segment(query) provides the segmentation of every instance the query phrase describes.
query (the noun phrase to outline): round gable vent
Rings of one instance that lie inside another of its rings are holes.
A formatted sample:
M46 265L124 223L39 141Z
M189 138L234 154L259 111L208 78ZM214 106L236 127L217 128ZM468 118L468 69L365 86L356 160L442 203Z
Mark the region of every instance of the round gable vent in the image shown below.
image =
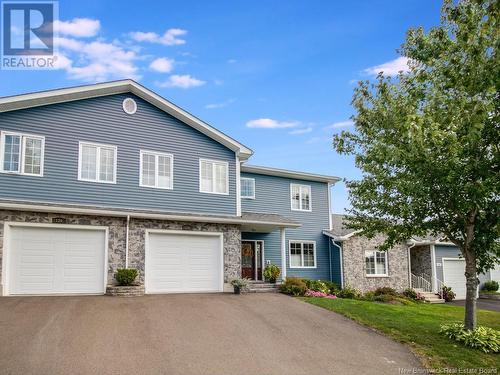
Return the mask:
M123 108L123 109L126 113L131 115L134 114L137 110L137 104L134 99L130 98L125 98L122 104Z

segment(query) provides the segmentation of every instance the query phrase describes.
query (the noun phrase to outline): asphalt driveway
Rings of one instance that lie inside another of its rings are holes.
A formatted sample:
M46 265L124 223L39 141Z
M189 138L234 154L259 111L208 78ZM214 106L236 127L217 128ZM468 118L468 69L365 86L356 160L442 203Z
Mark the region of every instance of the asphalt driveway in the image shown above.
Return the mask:
M244 375L249 374L308 374L399 374L398 368L420 367L419 362L407 348L345 318L315 306L279 294L248 294L239 296L228 294L207 294L203 295L163 295L127 298L99 296L73 297L0 297L0 374L30 375L89 374L184 374Z
M477 299L476 302L476 308L478 309L494 311L500 312L500 300L486 299ZM451 304L459 306L465 306L465 300L456 300L452 302L451 303Z

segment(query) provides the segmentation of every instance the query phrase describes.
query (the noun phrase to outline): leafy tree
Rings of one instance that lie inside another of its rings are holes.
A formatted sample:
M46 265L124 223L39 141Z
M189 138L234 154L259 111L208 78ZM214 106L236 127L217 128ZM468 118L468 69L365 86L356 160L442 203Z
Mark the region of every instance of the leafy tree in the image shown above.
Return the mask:
M476 292L478 284L477 274L487 270L500 261L499 226L500 205L499 100L500 69L498 52L500 28L499 21L499 2L492 0L479 1L467 0L456 2L445 0L442 9L440 25L426 33L422 28L410 29L399 53L409 59L410 71L391 78L380 74L375 82L360 82L353 96L355 131L334 136L334 146L339 153L354 155L356 164L362 171L362 180L347 181L352 205L350 227L363 230L368 237L383 232L388 237L380 249L386 250L395 244L414 236L443 234L460 249L466 263L466 293L465 326L468 330L476 327Z

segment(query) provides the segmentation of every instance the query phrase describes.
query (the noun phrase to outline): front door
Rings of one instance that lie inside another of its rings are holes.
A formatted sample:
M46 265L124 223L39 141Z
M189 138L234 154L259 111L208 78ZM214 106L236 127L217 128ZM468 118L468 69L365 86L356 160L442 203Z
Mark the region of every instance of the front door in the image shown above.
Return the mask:
M253 280L262 280L262 241L242 241L241 253L241 257L242 271L241 269L242 278L247 278Z
M242 244L241 250L242 278L254 279L255 271L255 242L249 242L243 241Z

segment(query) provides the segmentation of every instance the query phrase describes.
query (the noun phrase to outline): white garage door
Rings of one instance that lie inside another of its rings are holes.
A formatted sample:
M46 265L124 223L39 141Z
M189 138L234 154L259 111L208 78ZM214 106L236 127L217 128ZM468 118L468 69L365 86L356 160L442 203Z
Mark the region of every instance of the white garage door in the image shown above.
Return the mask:
M176 232L149 232L148 237L145 265L145 287L147 293L211 292L222 291L223 286L222 275L222 255L221 234L209 235L205 233L193 232L180 233Z
M494 269L490 270L490 276L491 280L492 280L496 281L500 283L500 264L497 264Z
M464 274L465 272L465 259L442 259L443 267L444 279L443 281L445 285L451 287L453 292L456 294L456 299L465 299L466 295L466 279Z
M105 230L85 229L74 229L66 227L49 226L45 227L29 227L11 226L9 231L8 240L7 265L8 293L13 295L24 294L72 294L76 293L87 294L95 294L104 293L105 248L106 234Z

